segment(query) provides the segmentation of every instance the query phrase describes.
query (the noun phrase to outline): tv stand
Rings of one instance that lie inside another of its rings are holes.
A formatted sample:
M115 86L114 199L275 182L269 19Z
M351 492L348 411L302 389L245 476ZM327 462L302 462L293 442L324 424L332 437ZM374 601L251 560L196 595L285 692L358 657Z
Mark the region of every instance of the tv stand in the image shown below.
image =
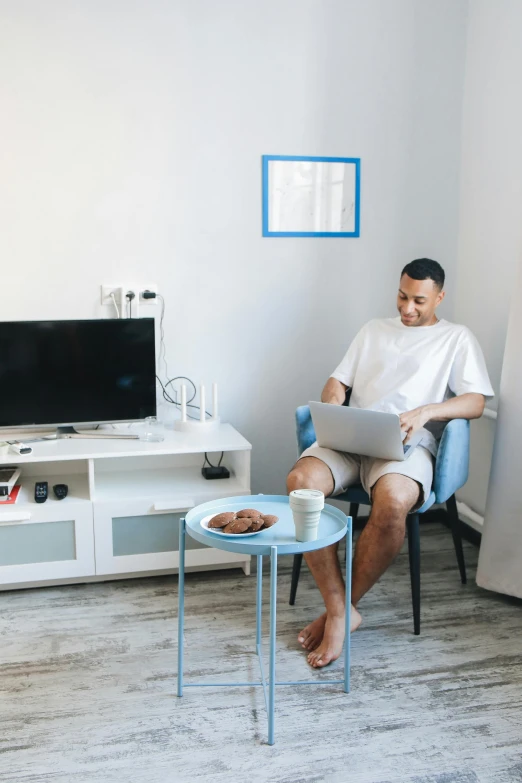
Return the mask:
M85 439L73 436L34 441L32 454L0 456L0 466L16 464L21 468L20 491L15 504L0 503L0 590L57 584L87 582L175 573L178 568L179 521L189 509L201 503L231 496L250 494L250 444L229 424L221 424L205 432L187 433L165 429L165 439L161 443L141 440ZM204 546L197 543L186 550L186 567L193 570L208 570L239 567L249 574L250 556ZM223 462L230 471L229 479L208 481L200 474L206 451L213 462L224 451ZM49 493L46 502L37 504L33 498L36 481L48 481ZM56 499L52 487L61 483L68 484L68 496L62 500ZM136 434L146 431L146 425L133 425Z
M56 430L56 439L68 438L101 439L114 439L135 440L139 439L139 434L134 434L120 433L116 431L78 431L72 426L58 426Z

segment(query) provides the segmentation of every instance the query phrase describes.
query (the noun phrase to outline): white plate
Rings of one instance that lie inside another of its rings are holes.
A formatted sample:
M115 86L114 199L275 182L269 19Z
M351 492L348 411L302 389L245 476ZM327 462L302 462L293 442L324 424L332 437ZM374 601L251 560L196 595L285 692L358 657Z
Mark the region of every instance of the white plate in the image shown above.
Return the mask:
M263 528L257 531L239 534L227 534L223 532L221 528L209 528L208 523L217 514L213 513L203 518L200 522L201 526L206 530L208 530L213 533L226 537L237 538L243 538L257 535L267 528Z

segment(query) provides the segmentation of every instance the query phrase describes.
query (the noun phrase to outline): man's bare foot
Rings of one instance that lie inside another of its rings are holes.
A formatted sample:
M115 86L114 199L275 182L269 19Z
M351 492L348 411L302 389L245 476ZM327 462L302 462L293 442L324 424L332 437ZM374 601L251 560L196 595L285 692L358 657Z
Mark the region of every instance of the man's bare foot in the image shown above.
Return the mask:
M313 649L308 656L308 661L311 666L315 668L322 668L338 658L341 654L343 646L345 631L345 619L344 615L327 615L324 627L324 633L321 643ZM351 633L357 629L362 621L361 615L352 605L351 609L350 628Z
M311 651L316 650L323 639L327 616L326 612L303 629L298 636L298 641L303 648ZM350 628L351 632L355 631L362 622L361 614L352 606L351 611Z
M325 625L327 616L325 612L318 618L304 628L298 636L298 641L304 649L312 651L316 649L323 639Z

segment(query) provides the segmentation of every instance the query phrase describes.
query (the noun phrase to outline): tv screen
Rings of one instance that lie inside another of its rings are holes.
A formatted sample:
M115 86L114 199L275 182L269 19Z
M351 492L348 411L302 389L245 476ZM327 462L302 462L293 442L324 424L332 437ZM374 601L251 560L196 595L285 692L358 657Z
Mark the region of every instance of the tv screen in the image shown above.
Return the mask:
M32 425L88 423L135 420L156 415L154 318L137 319L0 322L0 428Z

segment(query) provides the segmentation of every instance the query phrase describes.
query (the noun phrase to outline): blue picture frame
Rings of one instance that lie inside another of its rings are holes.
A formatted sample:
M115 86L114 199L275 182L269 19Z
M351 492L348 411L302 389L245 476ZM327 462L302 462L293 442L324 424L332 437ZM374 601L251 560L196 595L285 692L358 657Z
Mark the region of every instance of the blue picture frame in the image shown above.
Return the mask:
M360 180L361 158L302 156L262 155L262 237L324 237L351 238L360 236ZM354 228L350 231L297 231L289 230L279 231L270 230L269 224L270 190L270 163L274 161L314 162L325 163L342 163L354 166Z

